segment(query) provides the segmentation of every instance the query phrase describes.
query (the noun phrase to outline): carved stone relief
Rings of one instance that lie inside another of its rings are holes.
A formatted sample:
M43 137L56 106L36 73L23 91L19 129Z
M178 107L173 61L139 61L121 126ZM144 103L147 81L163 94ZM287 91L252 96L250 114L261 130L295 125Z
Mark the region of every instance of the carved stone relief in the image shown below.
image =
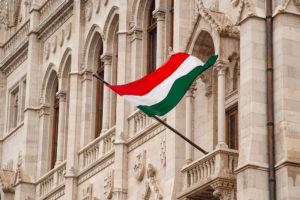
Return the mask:
M138 181L142 181L144 177L145 171L146 155L146 150L142 150L144 151L140 152L136 155L136 159L134 163L134 172L135 176Z
M52 52L55 53L57 48L57 36L54 36L51 46L52 46Z
M240 0L231 0L231 4L235 7L238 5Z
M201 74L200 73L200 78L205 85L205 94L206 96L210 96L212 93L212 77L213 73L212 75L213 72L211 68L207 70Z
M160 142L160 156L161 164L164 166L166 166L166 137L165 135L161 137Z
M93 189L93 185L91 184L89 185L85 188L83 189L82 194L83 198L82 196L82 200L92 200Z
M143 198L143 200L162 200L163 198L163 196L158 185L158 182L156 178L156 170L153 165L149 163L147 167L147 179L145 183L145 192Z
M71 37L72 29L72 23L71 22L67 25L66 30L66 37L68 41Z
M46 60L48 60L50 55L50 43L45 43L44 48L44 53Z
M227 200L232 200L236 199L235 195L235 191L236 189L234 183L233 183L229 181L223 180L219 180L211 184L211 186L215 191L213 193L214 196L220 198L218 199Z
M111 199L113 194L113 187L114 171L112 170L110 171L109 171L104 179L104 195L106 198L107 199Z
M62 47L64 42L65 33L63 32L65 32L63 28L60 33L59 42L60 47Z

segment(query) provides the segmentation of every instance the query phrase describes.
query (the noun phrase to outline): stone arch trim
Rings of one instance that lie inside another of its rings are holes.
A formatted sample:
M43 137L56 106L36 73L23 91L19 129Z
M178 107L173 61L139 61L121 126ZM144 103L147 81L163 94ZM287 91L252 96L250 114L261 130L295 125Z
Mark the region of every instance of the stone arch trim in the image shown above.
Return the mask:
M69 47L65 50L60 63L58 69L57 74L59 78L61 77L63 72L66 65L67 59L68 61L69 56L71 56L72 51L70 47Z
M141 29L140 28L144 27L145 17L147 9L150 5L152 1L153 0L136 0L133 2L132 9L132 13L129 26L130 26L130 29L137 28Z
M97 24L93 24L90 29L89 33L87 35L84 46L82 54L83 56L83 60L82 58L83 62L82 65L83 65L87 67L88 69L89 67L85 65L89 64L88 63L88 59L87 57L89 49L90 51L91 42L94 37L96 33L100 34L102 40L103 42L104 34L103 36L103 31L101 29Z
M42 85L40 95L40 104L44 104L47 103L47 98L46 100L47 92L47 88L51 80L50 80L52 73L55 73L57 76L57 72L55 64L51 63L48 66L46 71L43 77L42 81Z
M109 37L109 35L113 35L119 23L119 9L117 6L113 6L109 12L109 13L106 19L103 30L103 34L105 38L106 38L103 52L106 52L103 54L110 54L112 53L113 37Z

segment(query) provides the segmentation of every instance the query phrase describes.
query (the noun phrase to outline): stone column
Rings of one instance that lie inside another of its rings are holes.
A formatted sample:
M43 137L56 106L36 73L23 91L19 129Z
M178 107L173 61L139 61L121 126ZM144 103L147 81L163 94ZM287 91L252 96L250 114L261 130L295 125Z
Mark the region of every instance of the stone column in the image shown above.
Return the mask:
M108 130L109 126L110 112L110 90L108 87L104 86L103 99L103 115L102 122L103 124L101 132L103 133ZM103 61L104 65L104 80L109 83L111 83L111 72L112 56L108 54L101 56L101 61Z
M224 147L227 148L226 140L225 119L225 75L227 67L226 68L226 63L219 61L218 62L216 65L216 69L218 72L218 143L217 145L220 149L220 147Z
M191 140L192 140L192 116L193 94L195 89L195 85L192 85L191 87L186 94L186 137ZM192 162L192 146L188 143L186 141L185 146L185 164L190 164L188 163Z
M65 117L66 105L66 92L61 90L59 91L58 91L56 95L59 100L59 118L58 129L57 148L57 156L56 160L55 165L59 165L63 160L63 156L64 152L63 153L64 145L64 133L65 121L66 115Z
M163 64L165 58L164 53L165 35L165 10L160 8L157 9L153 11L153 15L157 20L157 51L156 53L157 57L156 62L156 66L157 68Z

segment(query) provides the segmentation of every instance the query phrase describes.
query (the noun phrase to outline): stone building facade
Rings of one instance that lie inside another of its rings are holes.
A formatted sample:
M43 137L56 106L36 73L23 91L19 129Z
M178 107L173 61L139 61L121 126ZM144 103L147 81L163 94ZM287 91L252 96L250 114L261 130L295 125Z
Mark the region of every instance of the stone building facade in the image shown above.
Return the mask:
M207 199L234 200L259 199L264 200L269 199L266 103L266 51L265 0L0 0L0 199L11 200L55 200L100 200L109 199L120 200ZM284 200L300 199L300 40L300 0L277 0L273 2L274 31L274 78L276 173L276 189L277 199ZM162 119L209 152L206 156L192 147L156 121L151 119L98 82L91 74L96 73L112 84L123 84L140 78L162 64L174 52L187 52L205 61L209 56L218 54L219 58L215 65L197 78L188 92L178 105Z

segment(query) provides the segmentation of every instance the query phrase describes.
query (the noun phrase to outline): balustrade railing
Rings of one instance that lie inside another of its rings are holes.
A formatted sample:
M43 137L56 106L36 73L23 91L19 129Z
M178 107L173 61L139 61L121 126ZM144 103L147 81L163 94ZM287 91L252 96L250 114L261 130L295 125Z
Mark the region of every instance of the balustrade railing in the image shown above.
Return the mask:
M133 114L129 116L128 120L129 126L129 133L134 135L138 133L148 127L153 121L154 120L146 115L146 114L139 110L136 110Z
M64 178L66 167L66 162L64 162L62 163L51 170L46 174L40 178L37 182L38 196L40 197L44 196L48 194L52 191L56 189L60 186L62 186L65 182L65 176Z
M111 151L113 149L113 145L115 134L115 126L107 131L102 135L94 140L79 151L79 156L80 168L82 169L88 166L93 163L100 158Z
M232 175L237 166L238 158L238 153L236 150L226 149L218 149L205 156L191 163L183 168L182 171L185 176L185 190L196 185L201 186L216 178L221 177L230 177L227 175Z
M25 41L29 32L30 28L30 22L31 21L27 20L22 27L19 28L10 38L3 46L3 55L2 59L4 59L9 53L13 52L13 50L17 48L21 43Z
M46 0L44 4L41 7L39 11L40 13L40 22L44 21L51 13L55 13L53 11L66 0Z

